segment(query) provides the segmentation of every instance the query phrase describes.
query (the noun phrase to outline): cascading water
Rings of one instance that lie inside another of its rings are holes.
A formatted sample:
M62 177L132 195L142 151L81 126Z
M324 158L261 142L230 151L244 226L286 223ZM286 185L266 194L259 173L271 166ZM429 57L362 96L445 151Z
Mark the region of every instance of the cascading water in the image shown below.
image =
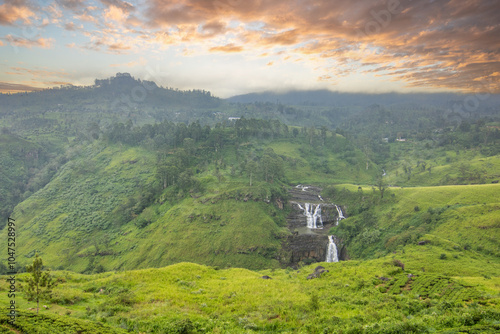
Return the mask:
M339 261L338 258L337 248L332 235L331 235L327 238L329 238L328 250L327 251L326 262L337 262Z
M336 225L338 225L338 222L343 219L345 219L344 215L343 214L342 210L339 206L335 205L336 209L337 209L338 215L336 222Z
M297 203L299 207L303 212L307 219L307 227L313 229L319 229L323 228L323 224L321 214L321 204L317 204L315 208L313 204L309 203L305 203L305 208L301 206L301 205Z

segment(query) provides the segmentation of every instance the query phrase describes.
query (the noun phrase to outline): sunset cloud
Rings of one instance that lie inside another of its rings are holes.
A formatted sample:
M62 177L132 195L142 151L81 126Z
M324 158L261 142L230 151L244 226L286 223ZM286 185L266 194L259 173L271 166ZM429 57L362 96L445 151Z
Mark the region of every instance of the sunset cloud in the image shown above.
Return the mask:
M54 70L36 69L38 68L33 69L21 67L11 67L9 72L7 72L8 74L13 75L22 75L29 74L36 78L59 77L67 77L68 75L67 71L61 70Z
M18 47L30 48L34 47L45 48L51 48L53 45L55 41L53 38L45 38L41 37L37 39L29 39L17 36L9 35L8 35L4 38L12 45Z
M500 2L473 0L467 2L453 1L399 0L358 2L354 3L328 0L309 2L269 1L264 2L253 0L244 1L232 0L214 2L201 0L167 1L149 1L150 6L146 13L151 25L164 28L182 24L191 25L201 24L206 21L215 22L238 20L244 25L259 22L262 29L246 29L235 36L249 47L258 48L287 46L289 53L301 53L319 57L345 66L356 64L355 71L363 71L363 64L382 67L381 75L401 80L411 86L430 86L469 90L475 78L484 77L500 70L499 46L500 24L498 18ZM227 32L220 25L211 31L211 35L222 35ZM223 51L222 47L210 47L211 51ZM346 75L351 71L340 70Z
M50 22L75 39L61 42L74 52L104 53L115 56L134 55L150 59L165 54L192 58L199 57L200 62L210 63L222 54L233 59L235 68L242 67L238 62L264 58L267 64L275 64L279 61L280 66L268 66L266 71L278 71L283 65L299 66L308 73L308 81L336 84L365 74L387 83L396 82L409 89L415 88L472 91L484 90L500 93L500 84L496 73L500 73L500 21L498 17L500 2L495 0L439 0L383 0L361 1L321 0L314 1L262 0L144 0L140 1L104 0L57 0L42 8L27 0L6 0L0 7L0 26L13 27L23 25L37 27L36 36L25 36L21 30L7 31L0 35L1 43L27 48L53 48L59 36L51 35L46 27ZM111 60L104 66L113 68L115 64L134 64L121 60Z
M228 44L228 45L212 47L208 50L211 52L218 52L235 53L243 51L243 47L232 44Z
M112 5L107 9L105 9L104 14L104 19L114 21L118 23L124 23L128 17L128 13L123 9Z
M42 90L42 88L36 87L30 85L22 84L9 83L5 82L0 82L0 93L13 93L17 92L34 91Z
M6 0L4 4L0 5L0 25L11 25L19 20L26 24L31 23L31 19L36 15L33 11L28 5L26 1L20 1Z

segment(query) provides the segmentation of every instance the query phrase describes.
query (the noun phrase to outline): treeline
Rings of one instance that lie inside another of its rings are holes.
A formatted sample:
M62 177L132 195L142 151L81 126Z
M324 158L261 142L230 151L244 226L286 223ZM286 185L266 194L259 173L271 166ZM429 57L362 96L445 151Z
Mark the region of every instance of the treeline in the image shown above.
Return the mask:
M196 143L204 142L204 146L220 149L228 145L240 144L249 139L272 139L305 137L311 145L324 144L326 140L328 129L324 127L317 129L313 127L292 127L291 132L289 127L277 120L248 119L242 118L234 121L220 122L211 127L207 125L203 126L197 121L188 124L184 123L175 123L170 121L133 127L132 122L114 124L108 129L102 132L103 138L111 142L132 145L143 145L155 149L169 149L181 147L184 143L185 139L190 138Z

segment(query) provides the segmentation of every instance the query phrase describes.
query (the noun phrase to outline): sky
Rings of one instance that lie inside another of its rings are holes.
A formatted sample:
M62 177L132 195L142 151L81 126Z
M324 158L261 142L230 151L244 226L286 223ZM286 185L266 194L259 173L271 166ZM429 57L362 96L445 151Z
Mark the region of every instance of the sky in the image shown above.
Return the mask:
M137 78L155 81L158 85L182 89L205 89L220 97L270 90L283 91L294 89L327 89L335 91L381 93L386 92L477 92L500 93L500 0L320 0L311 1L291 0L61 0L35 1L25 0L0 0L0 92L21 92L62 85L93 85L95 79L109 78L119 72L126 72Z

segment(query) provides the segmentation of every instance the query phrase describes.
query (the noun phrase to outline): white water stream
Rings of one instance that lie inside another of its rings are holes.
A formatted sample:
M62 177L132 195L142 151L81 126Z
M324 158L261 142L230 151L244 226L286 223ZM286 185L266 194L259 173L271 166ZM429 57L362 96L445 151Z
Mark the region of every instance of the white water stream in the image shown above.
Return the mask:
M336 222L336 225L338 225L339 221L346 218L344 216L342 210L338 205L335 205L336 209L337 209L338 215Z
M327 251L326 262L338 262L338 253L337 248L332 235L331 235L327 238L329 238L328 250Z
M313 229L319 229L323 228L323 224L321 214L321 204L317 204L316 206L313 204L309 203L305 203L305 208L303 207L298 203L297 202L298 207L302 210L307 219L307 227Z

